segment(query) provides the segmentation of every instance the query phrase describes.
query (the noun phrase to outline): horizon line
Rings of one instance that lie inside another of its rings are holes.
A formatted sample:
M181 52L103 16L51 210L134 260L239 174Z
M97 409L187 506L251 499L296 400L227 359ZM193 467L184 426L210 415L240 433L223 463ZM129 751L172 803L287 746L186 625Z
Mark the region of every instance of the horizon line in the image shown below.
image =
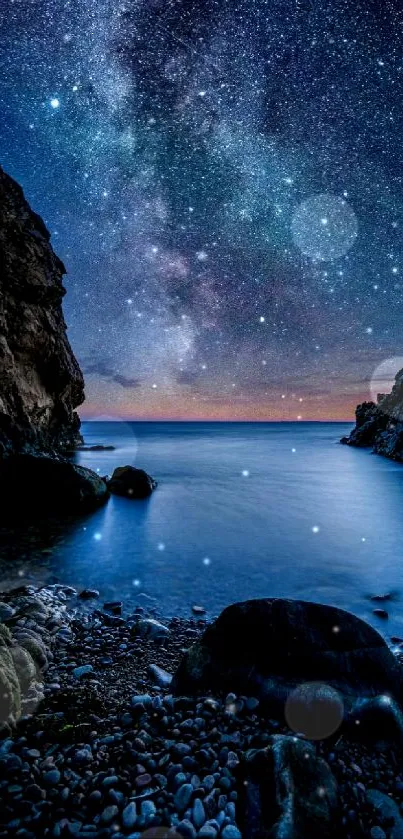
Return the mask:
M224 424L281 424L279 423L300 425L309 423L312 424L322 423L343 424L349 423L354 424L355 420L351 418L343 419L334 419L330 418L324 419L305 419L301 420L285 419L229 419L193 418L189 419L155 418L103 418L99 419L95 417L80 417L81 423L87 422L106 423L123 423L127 422L140 423L199 423Z

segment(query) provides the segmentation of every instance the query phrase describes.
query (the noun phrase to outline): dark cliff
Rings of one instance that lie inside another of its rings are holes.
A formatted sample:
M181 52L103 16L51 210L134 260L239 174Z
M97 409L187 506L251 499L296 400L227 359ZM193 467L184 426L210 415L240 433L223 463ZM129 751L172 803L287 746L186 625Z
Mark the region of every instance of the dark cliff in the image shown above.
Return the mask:
M361 447L372 447L375 452L395 460L403 462L403 369L396 376L395 383L391 393L386 395L382 394L378 396L377 403L371 402L363 403L356 408L356 425L348 438L343 438L341 442L349 445Z
M80 439L79 431L80 421L74 409L84 401L84 381L79 367L68 341L61 303L65 292L62 281L65 268L52 249L49 234L42 219L30 208L19 185L0 168L0 455L26 451L37 452L58 452L74 447Z

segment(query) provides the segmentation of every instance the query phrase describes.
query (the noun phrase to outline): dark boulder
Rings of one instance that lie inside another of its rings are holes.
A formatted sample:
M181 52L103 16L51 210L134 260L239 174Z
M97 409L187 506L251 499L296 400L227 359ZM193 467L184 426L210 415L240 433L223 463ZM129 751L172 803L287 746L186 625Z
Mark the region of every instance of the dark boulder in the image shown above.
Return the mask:
M176 695L191 695L209 692L233 692L258 698L260 702L284 712L284 704L293 691L308 682L322 683L338 691L346 708L352 707L357 699L386 693L400 701L402 694L402 671L380 634L362 620L338 608L303 601L278 599L258 599L232 605L224 610L215 622L209 625L199 640L187 651L174 676L172 690Z
M397 702L392 699L387 695L384 695L358 701L346 720L344 729L350 738L370 744L382 750L391 744L400 748L403 744L403 715L400 707Z
M111 478L107 483L108 489L111 493L133 499L143 499L148 497L157 486L157 482L143 470L127 465L115 469Z
M340 835L340 829L336 817L337 801L336 782L326 762L317 756L311 744L288 736L274 735L266 749L248 751L237 769L238 795L236 806L236 817L243 839L319 839L329 839Z
M44 513L53 512L58 514L85 513L95 509L105 503L109 496L106 484L97 474L86 468L77 465L69 461L48 456L21 454L8 457L0 461L0 518L12 512L18 515L22 513Z

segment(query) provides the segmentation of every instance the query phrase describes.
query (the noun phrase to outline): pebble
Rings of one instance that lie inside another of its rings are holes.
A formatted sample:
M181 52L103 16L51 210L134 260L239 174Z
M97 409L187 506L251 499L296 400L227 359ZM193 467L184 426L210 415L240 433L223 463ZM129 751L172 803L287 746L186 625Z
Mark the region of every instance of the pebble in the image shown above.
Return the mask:
M371 828L370 835L371 839L386 839L386 834L383 829L379 826L374 826Z
M207 610L203 607L198 605L193 605L192 608L193 613L196 615L204 615L206 611Z
M138 621L134 628L137 629L138 634L141 636L149 637L154 640L162 639L168 636L170 632L168 628L157 620L150 618L145 618Z
M156 806L152 800L146 800L141 802L141 814L140 818L144 826L148 826L152 821L156 813Z
M150 785L152 781L152 780L151 776L147 773L145 773L138 776L135 781L135 784L138 789L143 789Z
M134 827L136 823L137 819L137 815L136 806L134 802L130 802L123 811L122 816L122 823L125 828L130 829Z
M55 785L59 783L60 782L61 774L59 770L55 769L51 769L43 774L43 779L45 783L51 785Z
M16 613L14 608L7 604L2 602L0 602L0 622L5 622L11 619L15 614Z
M234 825L229 824L224 827L221 834L222 839L242 839L242 835L238 828Z
M206 816L204 808L202 802L200 798L196 798L193 804L192 813L192 819L193 823L197 828L201 828L203 824L204 824L206 820Z
M119 814L119 808L115 805L110 805L103 810L101 816L101 821L105 824L109 824L113 819L117 818Z
M81 749L77 750L74 754L74 761L79 764L84 764L89 763L93 761L93 756L91 751L88 747L88 749Z
M247 697L245 701L245 706L247 710L252 711L256 710L259 705L259 701L257 698L253 697Z
M190 784L186 783L181 785L176 793L174 798L174 802L175 806L179 812L184 812L188 806L192 797L194 787Z
M200 830L197 835L201 839L216 839L218 832L217 828L207 822Z
M83 676L93 672L94 668L91 664L86 664L88 665L83 665L75 667L72 672L74 677L75 678L80 680Z
M176 827L176 831L182 836L186 839L194 839L196 836L196 831L189 819L183 819Z
M172 681L172 675L170 674L162 668L154 664L150 664L148 669L149 673L152 678L154 683L159 686L164 688L168 688Z

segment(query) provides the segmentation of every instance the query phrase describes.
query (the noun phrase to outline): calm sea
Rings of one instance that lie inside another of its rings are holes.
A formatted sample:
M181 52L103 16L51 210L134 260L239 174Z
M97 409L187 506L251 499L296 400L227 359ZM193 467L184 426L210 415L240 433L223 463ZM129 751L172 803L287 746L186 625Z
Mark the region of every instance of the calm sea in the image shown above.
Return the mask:
M318 600L354 611L388 634L403 634L403 467L365 451L342 447L337 440L351 429L349 425L326 423L275 424L231 423L83 423L86 444L114 444L115 451L80 453L78 462L109 475L117 465L132 464L145 469L160 482L150 500L139 502L113 497L105 507L83 521L75 522L45 553L7 565L3 555L0 570L4 581L63 582L77 587L98 587L103 598L122 599L128 608L137 605L155 606L162 615L189 615L193 604L203 605L210 616L232 601L261 596L284 596ZM371 594L393 593L387 626L372 614Z

